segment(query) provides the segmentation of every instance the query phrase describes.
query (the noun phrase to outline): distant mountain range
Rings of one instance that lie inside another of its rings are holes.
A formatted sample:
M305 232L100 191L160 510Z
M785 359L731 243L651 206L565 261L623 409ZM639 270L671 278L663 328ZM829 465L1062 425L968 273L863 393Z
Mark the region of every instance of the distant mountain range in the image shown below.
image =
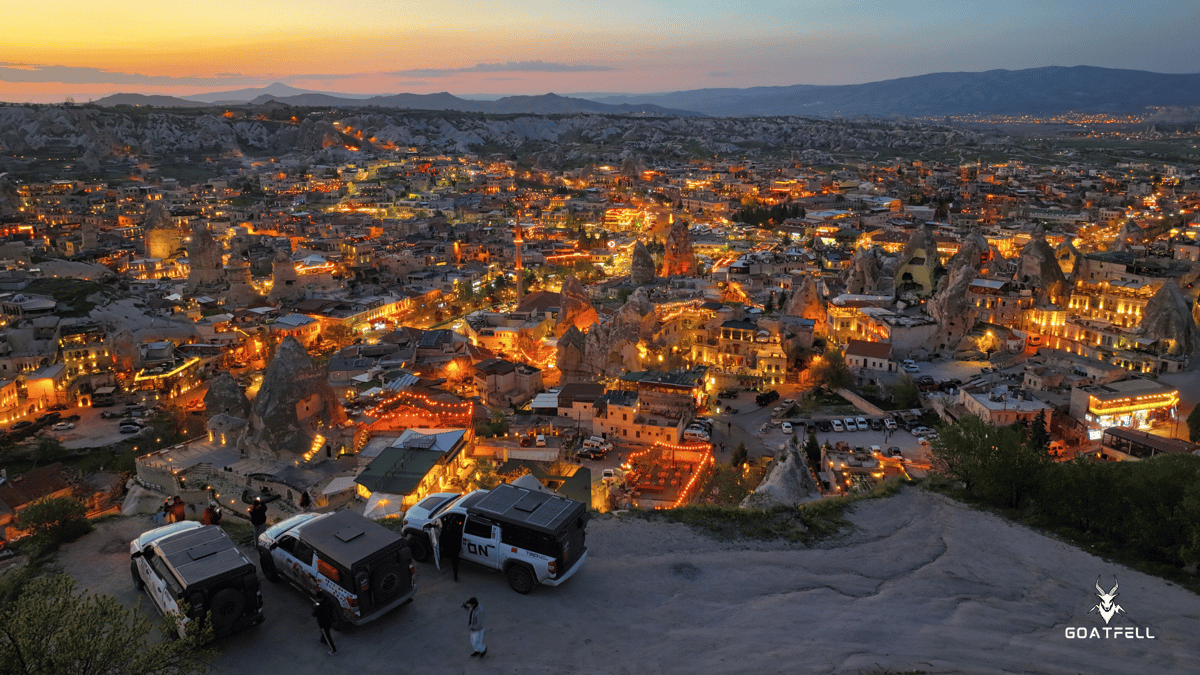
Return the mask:
M667 116L746 116L791 115L819 117L907 117L983 114L1049 114L1069 112L1137 113L1150 106L1200 106L1200 74L1167 74L1086 66L1048 67L1011 71L939 73L854 85L800 85L773 87L703 89L654 94L558 96L554 94L503 97L496 100L470 100L444 93L368 96L307 91L276 83L265 88L220 92L184 98L119 94L95 101L101 106L134 105L165 107L201 107L211 105L262 105L271 103L310 107L375 107L422 110L449 110L501 114L561 114L584 113Z
M1082 66L1070 67L1053 66L1021 70L995 70L983 72L938 73L856 85L821 86L803 85L741 89L703 89L651 95L597 96L593 100L608 103L640 102L687 109L718 116L753 115L805 115L830 117L871 116L931 116L981 114L1047 114L1069 112L1140 112L1148 106L1200 106L1200 74L1169 74Z
M261 89L251 89L202 95L204 101L168 96L150 96L139 94L117 94L94 101L99 106L114 106L123 105L180 108L199 108L217 105L252 105L283 104L292 106L346 108L369 106L396 109L474 112L497 114L529 113L534 114L575 114L584 113L667 116L701 116L697 112L664 108L656 105L632 103L605 103L579 98L562 97L552 93L536 96L510 96L491 101L467 100L444 92L433 94L400 94L359 98L347 98L343 95L315 92L281 95L263 90L277 91L287 85L275 84ZM248 97L240 99L228 98L232 93Z

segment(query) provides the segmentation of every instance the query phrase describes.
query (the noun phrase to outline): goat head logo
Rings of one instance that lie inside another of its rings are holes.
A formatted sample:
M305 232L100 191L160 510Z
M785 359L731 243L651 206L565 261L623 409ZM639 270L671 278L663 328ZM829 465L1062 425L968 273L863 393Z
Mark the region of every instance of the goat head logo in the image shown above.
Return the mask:
M1125 612L1121 606L1115 603L1115 599L1118 595L1117 590L1119 586L1114 575L1114 585L1110 591L1106 592L1099 584L1099 576L1095 585L1100 602L1087 613L1098 612L1104 618L1106 625L1115 614L1124 614Z

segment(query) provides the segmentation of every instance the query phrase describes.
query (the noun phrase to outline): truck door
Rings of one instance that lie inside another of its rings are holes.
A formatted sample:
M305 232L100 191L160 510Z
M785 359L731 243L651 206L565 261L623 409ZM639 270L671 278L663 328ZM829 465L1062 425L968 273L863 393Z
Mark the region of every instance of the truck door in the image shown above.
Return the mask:
M492 568L499 568L499 528L489 521L474 515L468 515L463 527L463 542L460 557Z
M280 540L274 551L278 570L307 592L312 593L320 590L316 576L314 552L312 548L293 535L285 534Z

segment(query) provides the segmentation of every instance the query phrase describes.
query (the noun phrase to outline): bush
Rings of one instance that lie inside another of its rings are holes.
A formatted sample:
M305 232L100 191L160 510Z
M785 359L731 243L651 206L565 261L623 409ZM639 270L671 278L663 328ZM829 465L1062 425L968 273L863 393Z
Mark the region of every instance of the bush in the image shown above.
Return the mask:
M40 538L51 548L63 543L75 540L92 530L92 524L87 518L87 508L83 503L73 497L59 497L38 501L25 508L19 515L18 527Z

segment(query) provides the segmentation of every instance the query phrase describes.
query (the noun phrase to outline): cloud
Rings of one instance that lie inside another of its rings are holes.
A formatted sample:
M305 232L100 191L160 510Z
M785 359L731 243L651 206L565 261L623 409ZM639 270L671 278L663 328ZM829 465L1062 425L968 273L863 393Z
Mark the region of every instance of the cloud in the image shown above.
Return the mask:
M463 73L494 72L587 72L610 71L615 69L607 66L583 64L575 65L534 60L528 61L497 63L480 63L470 67L446 69L415 69L390 72L389 75L409 77L432 78L441 77Z
M158 76L104 70L96 68L52 65L14 64L5 63L0 66L0 81L16 83L112 84L125 85L169 86L176 85L207 85L237 83L241 84L259 81L259 78L238 74L226 74L216 77L204 77L186 76L182 77Z

